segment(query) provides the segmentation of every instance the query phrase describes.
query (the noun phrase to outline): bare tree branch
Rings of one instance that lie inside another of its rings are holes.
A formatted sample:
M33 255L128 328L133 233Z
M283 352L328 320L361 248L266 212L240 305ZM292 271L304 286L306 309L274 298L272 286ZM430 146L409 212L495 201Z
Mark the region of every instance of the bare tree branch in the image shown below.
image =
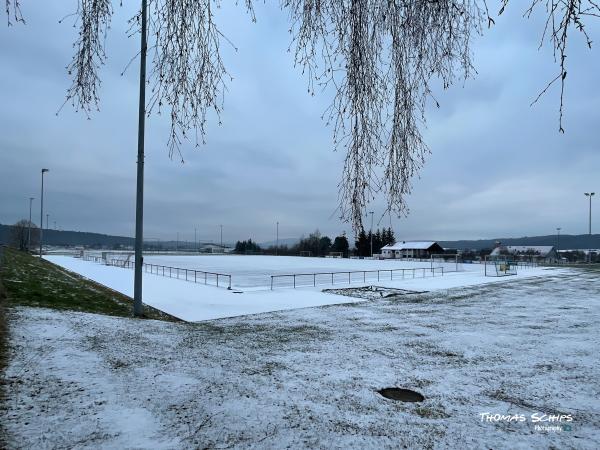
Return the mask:
M470 50L472 32L480 32L488 11L474 0L404 1L372 0L356 0L340 1L286 0L281 3L289 11L295 48L295 61L309 77L309 91L313 94L315 86L333 89L334 99L325 116L334 129L334 145L346 154L343 176L339 186L342 218L351 221L356 232L362 229L367 204L379 193L385 193L388 211L401 215L407 213L405 198L411 191L411 179L421 168L429 151L422 137L421 128L425 123L425 108L433 80L440 80L445 88L452 84L456 76L469 77L473 69Z
M592 41L586 29L585 19L591 17L600 18L600 8L597 2L590 0L531 0L531 4L525 12L525 17L530 18L536 8L544 4L547 17L540 41L539 47L541 48L545 41L549 41L553 48L555 61L559 66L559 73L549 82L532 103L535 104L548 90L555 83L560 81L559 131L564 133L563 122L565 82L567 75L567 68L566 64L568 39L572 35L571 30L575 30L581 33L586 41L587 46L591 49ZM502 14L509 0L502 0L502 6L499 13Z
M113 12L112 0L78 0L78 6L76 12L68 17L76 17L73 26L78 29L78 36L74 44L75 52L73 59L66 69L72 78L72 83L67 92L65 103L70 102L76 110L82 109L89 118L92 108L99 109L99 91L101 84L101 79L99 75L100 68L104 65L107 57L105 52L106 38Z
M148 113L155 111L160 114L166 108L170 115L171 127L168 144L170 157L176 150L181 157L180 144L192 130L196 133L195 138L196 146L200 142L204 143L206 119L208 111L212 109L219 118L223 105L223 95L226 89L225 80L228 75L221 56L221 46L223 42L233 45L218 28L214 19L214 10L220 7L220 0L151 0L150 31L155 47L151 77L152 88L148 106ZM251 1L246 0L244 4L255 21Z
M20 0L5 0L5 9L9 26L13 25L13 21L16 23L25 23L25 21L21 11Z

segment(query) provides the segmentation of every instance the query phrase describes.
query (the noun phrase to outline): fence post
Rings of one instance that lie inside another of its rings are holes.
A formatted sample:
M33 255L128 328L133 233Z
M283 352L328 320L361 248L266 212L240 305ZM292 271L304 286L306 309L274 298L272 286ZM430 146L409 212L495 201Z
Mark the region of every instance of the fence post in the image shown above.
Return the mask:
M363 283L367 282L366 281L366 271L363 271Z
M334 273L333 272L331 273L332 285L334 284Z
M197 283L197 272L198 271L194 270L194 282Z
M205 276L205 286L207 283L207 274L208 273L204 272Z
M217 288L218 286L219 288L219 275L217 272L216 277Z
M229 279L229 285L228 287L231 291L231 275L228 275Z
M352 273L348 272L348 276L349 284L351 284L351 274Z
M380 276L380 272L381 271L377 270L377 279L379 283Z
M296 276L294 273L293 278L293 284L295 290L296 287Z
M273 277L271 274L271 290L273 290Z
M185 271L186 281L188 281L188 270L186 267Z

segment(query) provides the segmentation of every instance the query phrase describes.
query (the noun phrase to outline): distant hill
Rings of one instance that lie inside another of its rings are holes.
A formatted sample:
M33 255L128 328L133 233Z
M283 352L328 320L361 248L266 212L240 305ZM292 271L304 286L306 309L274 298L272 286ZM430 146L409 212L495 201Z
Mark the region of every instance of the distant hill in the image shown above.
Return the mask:
M514 238L504 238L480 240L437 241L443 248L468 249L474 249L478 250L485 249L492 249L497 241L501 242L503 245L516 246L538 245L557 246L557 235L547 235L545 236L537 236ZM560 234L560 249L595 249L600 248L600 234L584 235L564 235Z
M45 229L43 234L44 244L55 246L67 246L112 247L116 245L127 246L134 246L134 238L118 236L113 236L104 234L72 231L47 230ZM11 226L0 224L0 243L6 244L10 242Z

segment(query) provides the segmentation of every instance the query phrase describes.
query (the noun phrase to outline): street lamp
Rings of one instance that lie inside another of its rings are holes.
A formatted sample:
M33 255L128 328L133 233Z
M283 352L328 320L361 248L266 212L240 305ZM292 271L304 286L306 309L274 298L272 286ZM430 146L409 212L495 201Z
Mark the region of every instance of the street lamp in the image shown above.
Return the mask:
M588 193L584 193L585 195L589 197L589 228L590 244L591 242L591 233L592 235L591 228L591 204L592 198L595 194L595 192L592 192ZM589 249L589 261L591 264L591 249Z
M371 220L370 239L370 249L371 259L373 256L373 216L374 212L372 211L368 212L371 216Z
M41 199L40 222L40 240L39 255L41 259L42 257L43 235L43 211L44 189L44 173L49 172L49 169L43 168L41 171Z
M31 246L31 232L32 212L32 202L34 199L34 197L30 197L29 200L30 201L29 214L28 234L28 240L27 249L29 253L31 249L30 244Z

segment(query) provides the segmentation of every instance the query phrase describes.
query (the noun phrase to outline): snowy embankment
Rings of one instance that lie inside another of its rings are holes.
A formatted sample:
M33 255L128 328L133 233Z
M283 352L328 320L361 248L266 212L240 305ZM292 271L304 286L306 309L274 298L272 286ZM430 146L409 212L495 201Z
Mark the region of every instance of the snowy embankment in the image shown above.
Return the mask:
M573 271L562 275L552 272L546 277L375 301L247 316L195 324L155 322L28 308L11 309L11 350L6 378L8 409L0 411L11 445L16 448L340 448L349 449L489 448L500 449L561 448L600 449L600 368L597 353L600 343L600 279L597 274ZM422 403L402 403L382 398L376 390L393 386L414 389L426 397ZM496 415L520 419L487 420ZM570 417L549 422L550 415Z
M288 288L268 290L269 271L277 273L306 272L313 267L323 271L323 263L328 270L366 270L396 268L427 267L427 263L406 263L391 266L389 261L375 261L287 257L243 256L223 256L225 262L220 262L215 269L231 275L234 287L261 276L264 281L263 288L236 289L230 290L144 273L143 302L185 321L198 321L275 311L361 301L357 299L321 292L332 285L324 285L294 289ZM548 275L548 270L539 268L521 270L516 277L496 278L484 277L482 266L476 265L463 272L446 272L444 276L420 278L417 271L417 278L369 280L365 283L353 281L352 286L361 286L375 284L379 286L421 291L428 291L476 285L528 277ZM133 296L133 270L85 261L67 256L45 256L47 260L126 295ZM207 269L205 260L216 261L214 256L202 257L177 257L173 260L163 256L161 262L172 264L179 263L180 267ZM344 287L344 283L336 283L333 287ZM322 265L309 266L312 261ZM283 270L280 263L284 263Z

